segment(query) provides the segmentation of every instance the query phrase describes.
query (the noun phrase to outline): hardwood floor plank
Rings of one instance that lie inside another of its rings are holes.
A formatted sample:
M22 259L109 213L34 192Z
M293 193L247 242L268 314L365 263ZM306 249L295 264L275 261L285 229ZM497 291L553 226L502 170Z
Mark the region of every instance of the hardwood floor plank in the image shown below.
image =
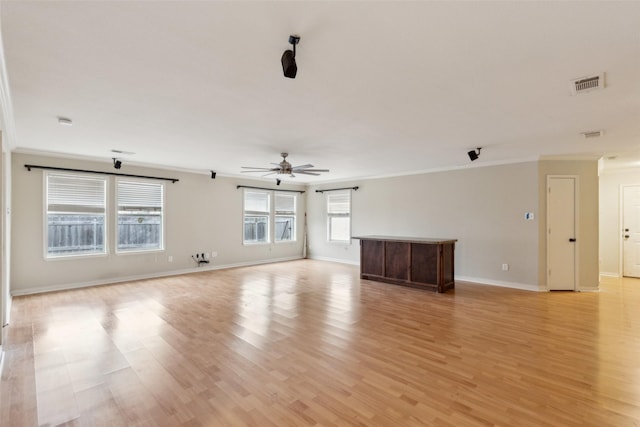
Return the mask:
M626 279L603 283L599 293L537 293L458 282L455 290L440 294L360 279L357 267L319 261L303 260L285 263L224 270L14 298L11 324L6 329L6 360L0 383L0 424L15 427L44 425L121 426L576 426L640 426L640 280Z

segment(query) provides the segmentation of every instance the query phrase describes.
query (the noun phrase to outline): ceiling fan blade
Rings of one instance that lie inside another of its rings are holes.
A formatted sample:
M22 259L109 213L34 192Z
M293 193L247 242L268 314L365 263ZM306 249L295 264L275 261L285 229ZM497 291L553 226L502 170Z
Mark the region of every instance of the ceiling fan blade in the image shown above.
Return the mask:
M313 168L313 165L311 164L306 164L304 165L296 166L292 167L292 170L300 169L304 169Z
M269 168L251 167L240 167L243 169L250 169L254 171L277 171L280 169L278 168Z
M300 170L296 170L298 171L294 171L298 174L311 175L315 176L319 176L321 174L317 173L311 172Z
M275 174L278 172L276 171L272 171L274 172L270 172L266 174L262 175L262 177L263 177Z
M331 170L325 169L303 169L301 170L296 170L296 172L304 172L302 171L309 172L328 172Z

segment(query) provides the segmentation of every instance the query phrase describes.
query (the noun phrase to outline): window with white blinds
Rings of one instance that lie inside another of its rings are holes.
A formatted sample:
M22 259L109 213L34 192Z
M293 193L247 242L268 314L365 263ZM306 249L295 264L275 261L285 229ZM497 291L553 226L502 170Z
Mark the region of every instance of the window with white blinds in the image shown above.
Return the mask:
M163 233L164 227L163 218L164 196L164 184L138 181L117 180L116 196L117 200L117 252L136 251L159 250L164 249Z
M275 217L274 239L276 242L287 241L295 241L296 213L296 194L285 194L276 192L274 195L275 203L274 209Z
M265 243L269 242L270 207L270 192L266 191L252 190L245 189L244 193L243 224L243 241L245 244L260 243Z
M46 213L47 224L46 233L46 258L51 258L80 255L106 254L106 177L95 177L84 175L45 173Z
M327 193L326 197L327 205L327 237L329 242L349 242L351 238L350 216L351 208L351 192Z
M276 242L291 242L296 240L296 220L297 194L292 194L281 192L275 192L267 190L244 189L243 222L243 243L248 244L254 244Z

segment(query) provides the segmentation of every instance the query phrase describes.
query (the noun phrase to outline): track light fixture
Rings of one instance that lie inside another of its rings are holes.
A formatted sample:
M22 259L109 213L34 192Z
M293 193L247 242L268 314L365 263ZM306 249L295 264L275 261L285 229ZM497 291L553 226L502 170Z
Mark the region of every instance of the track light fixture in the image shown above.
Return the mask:
M276 184L278 187L281 183L281 179L276 179Z
M211 173L211 179L215 179L216 177L216 172L212 170L210 171Z
M283 69L284 76L288 78L295 78L297 73L297 65L295 59L296 51L296 47L301 37L294 35L289 35L289 43L293 45L293 50L286 50L281 57L281 61Z
M477 147L477 149L476 150L472 150L467 153L471 161L474 161L479 158L480 152L482 148L483 147Z
M122 165L122 162L116 158L113 158L113 164L115 169L120 169Z

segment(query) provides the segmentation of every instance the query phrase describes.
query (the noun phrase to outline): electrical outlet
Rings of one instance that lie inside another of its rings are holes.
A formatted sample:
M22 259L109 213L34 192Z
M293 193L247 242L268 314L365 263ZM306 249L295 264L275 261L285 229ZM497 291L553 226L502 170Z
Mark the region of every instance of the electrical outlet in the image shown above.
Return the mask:
M509 271L509 264L502 264L502 271Z
M204 259L209 259L209 255L210 256L208 252L203 254Z
M217 257L218 255L218 253L214 251L215 252L211 252L211 257Z
M169 263L173 262L173 256L169 255L168 257L168 261Z

